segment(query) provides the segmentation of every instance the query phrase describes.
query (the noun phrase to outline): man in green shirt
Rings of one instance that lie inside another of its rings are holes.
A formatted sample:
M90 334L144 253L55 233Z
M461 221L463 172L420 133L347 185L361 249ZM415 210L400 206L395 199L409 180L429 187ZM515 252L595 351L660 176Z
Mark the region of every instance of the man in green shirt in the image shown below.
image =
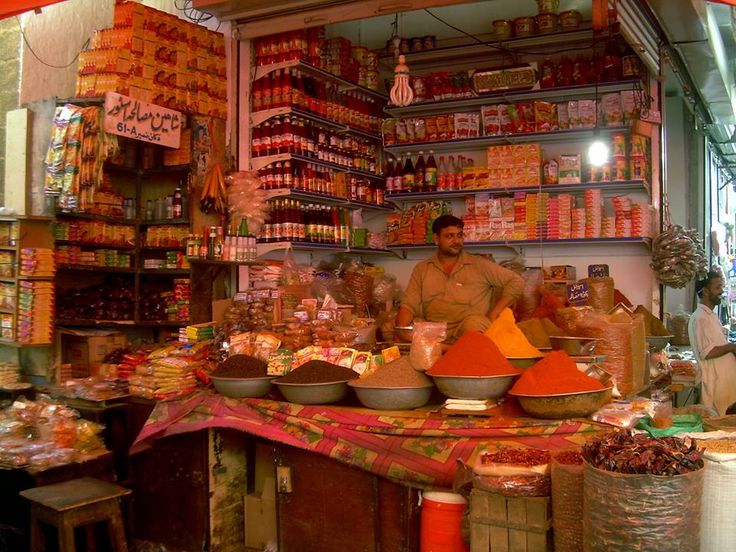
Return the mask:
M501 312L522 295L524 281L519 275L484 258L463 252L463 221L453 215L442 215L435 220L432 226L434 241L437 246L437 253L430 258L417 264L413 271L395 321L396 327L409 326L418 318L434 322L447 322L448 329L447 333L448 341L453 341L467 331L485 331ZM407 332L399 332L400 338L408 340Z

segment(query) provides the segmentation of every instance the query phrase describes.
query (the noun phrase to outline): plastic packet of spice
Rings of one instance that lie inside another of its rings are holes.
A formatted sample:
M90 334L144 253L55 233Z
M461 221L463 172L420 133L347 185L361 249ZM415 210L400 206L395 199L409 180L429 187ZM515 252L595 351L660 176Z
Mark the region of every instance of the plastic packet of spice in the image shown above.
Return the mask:
M409 358L412 365L416 370L427 371L442 355L441 343L446 337L447 326L445 322L428 322L416 321L414 324L414 330L410 349Z

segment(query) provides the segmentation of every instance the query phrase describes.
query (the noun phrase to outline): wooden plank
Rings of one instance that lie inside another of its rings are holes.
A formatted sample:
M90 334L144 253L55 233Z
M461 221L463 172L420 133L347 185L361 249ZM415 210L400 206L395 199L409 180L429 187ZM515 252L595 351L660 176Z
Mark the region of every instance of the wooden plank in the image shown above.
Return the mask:
M481 523L471 523L470 541L471 547L470 552L490 552L490 535L491 531L489 526Z
M509 543L509 531L507 528L495 526L489 526L490 534L490 546L489 550L492 552L510 552Z

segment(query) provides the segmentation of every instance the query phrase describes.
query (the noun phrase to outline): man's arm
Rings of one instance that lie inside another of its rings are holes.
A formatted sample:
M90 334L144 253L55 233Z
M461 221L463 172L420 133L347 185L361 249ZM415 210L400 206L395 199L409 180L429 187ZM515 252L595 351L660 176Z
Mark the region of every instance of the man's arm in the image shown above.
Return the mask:
M402 305L399 309L395 319L395 326L399 327L402 326L409 326L413 321L414 315L409 309ZM412 341L412 335L410 331L395 330L395 334L401 341L408 342Z
M704 359L713 359L718 358L725 355L729 353L736 353L736 343L728 343L723 345L715 346L705 355Z
M421 304L422 288L422 270L420 265L416 265L413 270L408 284L401 302L400 307L395 319L395 326L409 326L417 315L421 316L422 302ZM397 331L396 334L402 341L411 342L411 332L401 331Z
M505 308L509 306L522 296L524 287L524 279L515 272L489 261L485 264L484 271L485 277L490 286L502 289L500 298L487 314L488 319L493 322Z

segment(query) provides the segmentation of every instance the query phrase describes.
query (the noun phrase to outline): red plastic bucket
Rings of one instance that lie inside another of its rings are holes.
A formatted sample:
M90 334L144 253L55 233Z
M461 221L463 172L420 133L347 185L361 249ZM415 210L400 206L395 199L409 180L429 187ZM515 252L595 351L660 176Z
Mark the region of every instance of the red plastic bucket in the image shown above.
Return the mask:
M446 492L427 492L422 494L421 513L420 552L469 552L463 540L461 530L462 517L467 505L466 499L458 494Z

